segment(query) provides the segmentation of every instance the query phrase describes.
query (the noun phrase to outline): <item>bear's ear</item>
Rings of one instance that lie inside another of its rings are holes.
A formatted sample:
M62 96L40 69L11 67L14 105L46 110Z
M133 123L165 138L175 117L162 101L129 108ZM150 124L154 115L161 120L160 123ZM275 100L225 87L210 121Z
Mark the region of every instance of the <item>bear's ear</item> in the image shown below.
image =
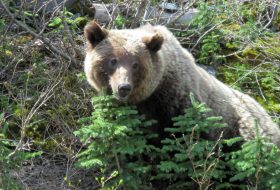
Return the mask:
M149 50L153 52L158 52L156 51L160 50L161 47L164 40L161 34L157 33L152 36L146 37L145 37L142 39L143 41L146 45Z
M84 35L87 40L91 45L93 48L100 42L108 35L108 31L106 29L102 28L93 20L85 26L84 31Z

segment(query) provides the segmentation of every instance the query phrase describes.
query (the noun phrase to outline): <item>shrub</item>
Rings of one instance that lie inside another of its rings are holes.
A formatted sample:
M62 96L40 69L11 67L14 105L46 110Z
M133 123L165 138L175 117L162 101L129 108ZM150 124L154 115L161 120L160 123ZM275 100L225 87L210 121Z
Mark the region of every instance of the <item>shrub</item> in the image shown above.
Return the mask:
M235 152L230 153L230 158L227 163L232 166L235 170L234 176L229 181L235 181L246 180L252 189L268 189L275 190L280 188L280 182L279 184L280 174L280 152L276 145L271 143L266 139L259 136L258 128L256 124L257 137L243 144L241 149Z
M14 148L18 145L18 143L7 138L6 133L7 135L8 124L5 119L3 112L1 115L0 113L0 189L12 189L14 190L23 189L16 181L15 179L11 177L11 173L17 169L23 161L28 160L26 159L32 158L41 154L41 152L37 152L31 153L21 151Z
M144 116L138 114L135 107L126 105L120 106L115 102L111 96L102 96L100 97L94 97L92 100L94 111L91 117L79 119L83 123L83 127L75 132L75 135L79 137L82 143L87 147L78 155L79 159L77 163L78 167L91 168L95 168L102 170L105 168L104 172L106 176L114 176L113 180L109 177L106 187L118 186L119 182L123 180L124 182L123 186L133 190L137 187L149 185L149 179L152 168L148 161L152 160L156 155L157 148L149 143L149 140L154 138L157 136L149 132L148 127L156 122L153 120L146 120ZM116 175L116 170L119 175Z
M150 189L154 188L167 189L187 189L191 188L200 189L279 189L280 166L279 149L265 139L261 138L257 135L254 139L245 143L236 151L224 152L243 139L239 137L228 139L223 139L223 133L217 133L218 140L204 139L205 135L211 130L221 131L226 125L221 122L222 118L206 115L211 110L203 103L198 102L190 95L192 106L186 109L183 115L173 118L174 123L174 127L164 129L169 134L167 138L161 141L162 146L156 147L150 141L157 137L149 126L153 125L155 121L146 120L143 115L139 115L134 106L120 105L110 96L102 96L93 98L94 111L90 117L79 119L84 126L75 132L85 147L78 155L78 159L77 166L89 169L93 168L101 173L95 178L99 184L101 189L117 189L121 187L129 189Z
M161 173L159 177L168 179L171 184L168 189L183 189L188 188L196 184L199 189L208 189L213 184L213 180L223 181L221 180L226 177L225 172L223 172L225 165L221 159L223 155L222 151L222 133L218 134L219 138L218 140L207 140L202 137L204 133L208 134L210 130L218 130L227 126L221 123L222 117L207 117L207 113L211 111L206 105L207 104L197 102L192 95L190 96L192 107L185 109L184 115L173 118L174 123L174 127L164 129L170 133L173 138L168 138L162 141L163 145L162 150L167 156L158 166Z

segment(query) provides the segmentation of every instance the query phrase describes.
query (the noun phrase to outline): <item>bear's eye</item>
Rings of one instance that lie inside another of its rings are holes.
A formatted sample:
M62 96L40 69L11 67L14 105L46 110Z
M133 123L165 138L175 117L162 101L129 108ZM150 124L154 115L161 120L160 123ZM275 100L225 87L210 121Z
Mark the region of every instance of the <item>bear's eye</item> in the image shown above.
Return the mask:
M109 67L112 69L115 69L117 65L117 60L115 59L111 59L109 63Z
M139 66L139 63L135 62L134 62L132 66L132 67L134 70L138 70Z

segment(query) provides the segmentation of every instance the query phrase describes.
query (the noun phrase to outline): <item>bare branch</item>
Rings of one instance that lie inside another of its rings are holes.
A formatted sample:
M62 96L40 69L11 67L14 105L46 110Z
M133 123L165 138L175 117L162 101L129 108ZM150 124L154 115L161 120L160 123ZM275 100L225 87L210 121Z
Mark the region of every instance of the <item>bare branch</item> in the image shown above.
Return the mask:
M70 29L65 19L64 9L64 7L62 12L60 12L60 14L64 28L69 42L73 48L75 53L77 53L79 57L83 57L81 56L83 55L81 51L76 45L73 39L74 39ZM56 0L54 1L56 6L59 6ZM65 4L65 0L63 3L63 7ZM71 56L70 54L71 59L75 59Z
M204 37L205 36L210 32L214 30L215 28L219 26L224 22L226 21L224 19L223 21L215 25L209 29L202 35L200 37L197 41L195 45L194 45L190 51L191 52L194 50L199 43Z
M32 29L25 24L17 20L15 17L9 10L3 2L4 1L0 0L0 4L1 4L5 11L14 22L19 26L25 30L33 36L33 37L41 39L44 44L52 51L59 55L65 59L71 61L69 62L76 64L74 65L78 65L79 63L75 58L71 58L71 57L60 50L56 47L51 44L48 39L44 38L42 32L41 35L32 30Z
M175 24L173 23L176 23L181 17L185 15L185 13L199 0L193 0L193 1L188 4L189 5L184 6L184 7L181 13L174 18L168 21L167 26L171 26Z
M275 18L277 15L278 11L278 7L276 4L273 8L272 16L270 17L268 23L264 26L264 30L265 29L270 26L272 22ZM269 15L268 16L269 18Z
M141 20L142 20L146 10L146 8L148 4L148 0L142 0L140 4L138 10L137 8L137 13L136 13L134 21L131 26L133 28L137 27L141 22Z

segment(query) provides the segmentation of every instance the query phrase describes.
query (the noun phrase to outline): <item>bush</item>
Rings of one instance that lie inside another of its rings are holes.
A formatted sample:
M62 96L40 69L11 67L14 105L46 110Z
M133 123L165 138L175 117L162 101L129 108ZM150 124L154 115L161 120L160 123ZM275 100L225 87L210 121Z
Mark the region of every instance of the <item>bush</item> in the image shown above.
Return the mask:
M280 182L279 184L280 174L280 151L277 146L273 144L268 142L267 139L261 138L258 133L257 123L256 128L257 134L256 138L243 144L241 150L234 152L230 153L230 158L227 163L233 167L235 171L233 178L231 177L230 181L235 181L246 180L250 185L252 189L268 189L275 190L280 188Z
M225 165L221 159L223 155L222 150L222 133L217 133L218 140L207 140L201 137L203 134L207 134L211 130L218 130L227 126L221 123L221 117L206 117L207 113L211 111L205 104L197 102L191 94L191 99L192 107L185 109L185 114L177 117L173 118L174 123L174 127L165 129L174 138L168 138L162 141L163 144L162 151L167 157L158 165L160 172L160 177L170 181L170 185L167 189L186 189L196 184L199 189L208 189L212 184L214 179L215 180L223 181L221 180L226 177L225 172L223 172Z
M248 94L258 100L272 115L279 116L280 112L280 106L279 92L279 67L280 61L279 56L280 50L279 27L279 12L274 14L273 10L280 4L266 0L257 2L245 2L218 0L220 1L204 2L198 2L197 7L200 11L194 19L186 32L176 33L179 37L182 36L182 39L194 55L198 63L209 65L217 69L217 76L220 80L237 89ZM270 15L271 20L266 16Z
M16 190L23 189L16 181L15 179L11 177L11 173L17 169L18 169L22 162L28 159L32 158L41 154L41 152L36 152L32 153L24 152L11 147L17 147L19 144L15 141L13 141L7 138L6 133L7 135L8 124L5 119L3 112L1 115L0 113L0 172L0 189L11 189Z
M119 106L111 96L102 96L100 97L94 97L92 100L94 111L91 117L79 119L83 123L83 127L75 132L75 135L79 137L82 143L86 145L86 149L79 153L78 158L77 166L85 168L96 168L104 174L111 177L106 178L108 184L103 184L99 182L102 188L105 186L109 188L119 186L123 180L123 186L129 189L134 189L137 187L144 187L149 185L149 180L151 173L151 166L148 161L152 160L156 156L157 148L149 143L149 140L154 138L157 136L149 132L148 127L156 122L153 120L146 120L144 116L138 114L135 107L131 106Z
M278 189L280 184L278 183L280 168L279 150L276 146L257 136L256 138L243 144L240 150L233 152L223 152L243 139L239 137L228 139L222 139L222 133L217 133L219 136L218 140L211 140L203 138L210 130L221 131L226 125L221 122L221 117L206 116L210 110L204 103L200 103L194 100L191 94L192 107L186 109L184 115L173 118L174 123L174 127L164 129L170 135L161 141L163 145L159 148L150 143L156 136L149 127L156 122L145 120L144 116L138 114L135 107L123 105L118 105L114 99L110 96L93 97L94 112L91 117L80 119L84 126L74 133L79 137L85 148L79 155L77 166L101 171L101 176L96 178L101 188L113 188L124 187L130 189L149 189L153 188L176 189L186 189L196 187L196 189L223 189L234 188L245 189L249 188L262 189Z

